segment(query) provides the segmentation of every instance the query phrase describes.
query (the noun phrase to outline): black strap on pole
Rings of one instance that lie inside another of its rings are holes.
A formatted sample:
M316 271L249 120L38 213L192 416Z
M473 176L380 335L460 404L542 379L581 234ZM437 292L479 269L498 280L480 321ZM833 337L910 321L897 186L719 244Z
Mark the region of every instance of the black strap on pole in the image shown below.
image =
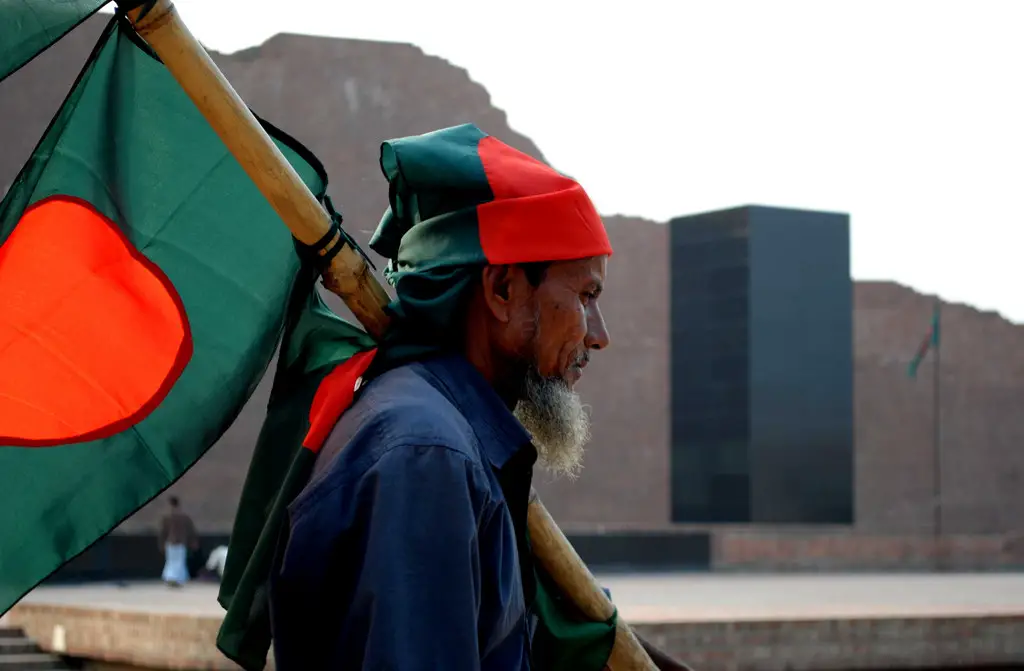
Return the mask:
M311 245L307 245L297 240L295 241L302 255L316 266L319 272L324 273L329 267L333 259L346 244L350 246L360 254L370 267L376 270L376 266L351 236L346 232L342 226L344 220L342 213L336 209L330 196L324 196L323 204L331 219L331 225L327 232L315 243Z

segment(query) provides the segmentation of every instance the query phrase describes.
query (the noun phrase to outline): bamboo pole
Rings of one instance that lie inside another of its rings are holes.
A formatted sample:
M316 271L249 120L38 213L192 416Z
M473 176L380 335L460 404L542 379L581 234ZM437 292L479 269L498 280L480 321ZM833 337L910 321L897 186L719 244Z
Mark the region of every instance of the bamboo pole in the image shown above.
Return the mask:
M534 549L534 556L565 593L569 595L586 618L596 621L605 621L613 615L616 609L534 492L531 492L528 517L531 543ZM634 634L622 618L618 618L615 641L607 666L614 671L623 670L658 671L656 667Z
M307 245L315 245L331 227L330 218L203 48L184 25L172 3L166 0L161 0L127 12L136 30L159 57L297 239ZM378 337L386 330L388 319L383 309L389 299L382 286L375 280L362 256L338 234L321 254L338 244L343 245L324 274L324 285L342 299L371 335Z
M150 46L288 227L296 239L308 245L316 244L331 228L330 218L199 43L184 24L170 0L156 0L126 13L136 31ZM572 599L587 616L597 620L606 620L613 613L614 607L539 500L534 498L529 506L528 523L535 557L550 573L563 592ZM328 249L337 244L344 244L324 275L324 285L340 297L372 336L381 337L389 321L384 309L389 298L358 252L336 235ZM613 671L647 671L657 669L626 624L620 620L609 666Z

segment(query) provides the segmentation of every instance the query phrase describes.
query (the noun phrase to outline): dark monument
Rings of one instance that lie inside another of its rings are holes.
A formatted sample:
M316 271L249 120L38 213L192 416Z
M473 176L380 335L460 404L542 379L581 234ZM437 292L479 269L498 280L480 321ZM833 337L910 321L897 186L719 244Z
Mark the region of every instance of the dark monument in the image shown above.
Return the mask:
M686 523L848 524L853 522L853 367L852 312L848 215L753 206L676 218L671 223L671 421L672 521Z

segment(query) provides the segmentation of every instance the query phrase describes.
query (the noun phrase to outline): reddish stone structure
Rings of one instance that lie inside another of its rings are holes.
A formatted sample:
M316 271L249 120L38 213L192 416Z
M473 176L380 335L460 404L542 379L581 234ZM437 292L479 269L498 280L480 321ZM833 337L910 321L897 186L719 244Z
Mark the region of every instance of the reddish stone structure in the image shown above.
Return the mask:
M943 378L942 517L948 537L933 543L935 462L933 458L932 369L926 362L917 380L908 379L904 368L930 321L931 299L892 282L857 282L854 287L856 522L852 529L713 528L713 564L722 567L833 567L931 564L939 557L952 566L1004 566L1024 561L1024 498L1021 494L1024 460L1024 329L994 314L958 304L944 307ZM486 90L461 69L408 45L278 34L259 47L215 58L244 99L263 117L297 137L324 161L332 182L330 193L343 210L349 231L364 244L386 206L386 188L376 163L379 141L468 121L533 156L542 157L538 147L508 127L504 114L492 106ZM609 215L607 224L616 250L603 303L614 345L595 359L581 388L594 410L594 436L583 475L574 483L541 481L538 488L554 516L566 530L689 529L670 525L669 445L668 232L664 224ZM108 16L95 17L0 86L0 191L10 184L65 93ZM197 466L172 487L204 532L228 533L270 388L268 375L230 430ZM140 533L153 528L163 504L156 502L125 522L118 533Z

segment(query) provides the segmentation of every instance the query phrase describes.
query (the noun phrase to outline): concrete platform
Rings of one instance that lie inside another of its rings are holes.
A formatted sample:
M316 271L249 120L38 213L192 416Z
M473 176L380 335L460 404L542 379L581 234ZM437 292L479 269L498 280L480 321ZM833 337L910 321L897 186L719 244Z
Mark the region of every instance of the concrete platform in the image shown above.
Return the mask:
M1024 664L1024 573L988 573L984 574L794 575L648 574L598 576L611 591L622 616L650 640L703 671L726 669L825 671L855 669L966 668ZM216 585L194 583L179 591L144 583L123 586L103 585L40 588L26 597L5 619L22 628L46 650L86 658L157 668L196 669L234 669L212 645L223 613L215 601Z

